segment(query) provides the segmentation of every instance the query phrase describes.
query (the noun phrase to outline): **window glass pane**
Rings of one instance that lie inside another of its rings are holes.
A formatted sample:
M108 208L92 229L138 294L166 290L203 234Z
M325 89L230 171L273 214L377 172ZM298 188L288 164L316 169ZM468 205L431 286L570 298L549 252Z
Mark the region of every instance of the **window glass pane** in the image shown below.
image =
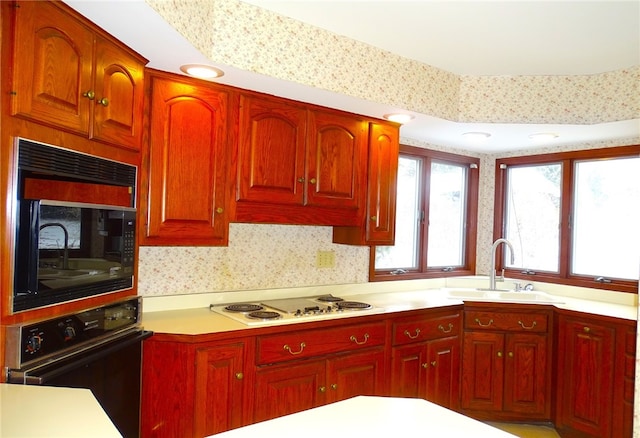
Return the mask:
M429 267L454 266L460 266L464 264L465 229L467 168L459 165L440 163L433 161L431 167L430 180L427 261Z
M561 164L546 164L518 167L509 167L507 171L507 191L505 211L505 236L513 245L515 252L514 264L509 264L510 257L506 258L507 266L517 268L555 272L559 272L559 232L561 200L561 188L562 168Z
M639 177L640 173L640 158L625 158L623 159L580 161L575 164L574 204L572 230L572 263L571 272L577 274L632 279L637 279L640 263L640 189Z
M38 245L39 249L62 249L67 242L69 249L79 249L81 238L81 209L77 207L67 207L40 205L40 229ZM65 242L65 230L69 241Z
M414 269L418 267L419 233L419 203L420 189L421 159L412 157L400 156L399 161L397 189L395 246L376 246L375 269L390 269L397 268Z

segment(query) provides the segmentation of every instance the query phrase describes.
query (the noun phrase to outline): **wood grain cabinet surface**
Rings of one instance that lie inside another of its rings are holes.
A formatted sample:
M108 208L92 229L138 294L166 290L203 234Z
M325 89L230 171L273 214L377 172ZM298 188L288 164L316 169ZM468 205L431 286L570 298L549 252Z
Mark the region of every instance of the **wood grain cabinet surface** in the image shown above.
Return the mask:
M563 436L597 437L601 438L616 437L631 437L632 431L633 393L632 389L634 377L631 352L635 350L635 324L627 325L584 314L561 314L558 319L558 351L560 352L557 365L558 393L556 426Z
M510 308L478 308L470 306L465 307L465 328L463 344L463 358L461 392L461 404L464 413L480 419L529 420L549 421L551 417L551 399L552 337L548 336L552 332L549 323L552 314L552 310L538 310L522 306Z
M391 375L390 396L422 398L454 410L459 410L459 395L462 319L460 311L444 312L427 312L423 315L416 317L399 318L393 322L392 334L393 344L391 355Z
M228 241L228 216L226 199L227 185L227 134L228 92L224 89L153 72L149 75L150 89L150 126L149 141L143 151L143 160L148 166L144 169L141 177L140 198L140 238L140 245L226 245Z
M18 1L15 8L14 58L12 115L48 125L96 140L131 149L139 150L142 138L143 106L144 91L143 84L145 59L104 33L61 3L47 2Z

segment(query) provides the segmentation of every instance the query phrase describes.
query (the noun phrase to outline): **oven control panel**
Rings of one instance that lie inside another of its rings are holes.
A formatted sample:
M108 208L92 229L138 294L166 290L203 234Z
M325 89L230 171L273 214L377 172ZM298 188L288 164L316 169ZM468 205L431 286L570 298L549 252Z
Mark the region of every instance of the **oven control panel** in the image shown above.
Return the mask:
M29 362L61 353L70 348L85 343L89 343L139 325L141 310L141 299L137 297L132 299L42 321L22 325L8 326L6 334L6 364L8 368L19 369Z

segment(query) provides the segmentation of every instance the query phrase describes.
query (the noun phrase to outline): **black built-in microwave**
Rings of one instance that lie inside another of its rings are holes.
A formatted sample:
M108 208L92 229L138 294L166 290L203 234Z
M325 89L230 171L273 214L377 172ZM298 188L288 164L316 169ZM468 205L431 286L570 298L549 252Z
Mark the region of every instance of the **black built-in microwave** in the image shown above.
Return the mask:
M21 139L18 144L18 185L14 277L13 311L17 312L133 288L135 269L135 245L136 223L135 195L136 167L127 164Z

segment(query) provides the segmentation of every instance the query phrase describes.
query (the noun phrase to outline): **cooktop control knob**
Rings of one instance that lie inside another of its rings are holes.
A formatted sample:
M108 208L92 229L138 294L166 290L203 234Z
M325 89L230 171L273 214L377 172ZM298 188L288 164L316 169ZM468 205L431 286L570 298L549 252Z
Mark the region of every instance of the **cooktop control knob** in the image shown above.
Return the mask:
M26 350L30 353L35 353L39 351L41 349L42 345L42 339L39 335L35 334L37 335L32 335L27 338Z
M64 340L67 341L73 340L76 336L76 332L74 327L70 325L64 328Z

